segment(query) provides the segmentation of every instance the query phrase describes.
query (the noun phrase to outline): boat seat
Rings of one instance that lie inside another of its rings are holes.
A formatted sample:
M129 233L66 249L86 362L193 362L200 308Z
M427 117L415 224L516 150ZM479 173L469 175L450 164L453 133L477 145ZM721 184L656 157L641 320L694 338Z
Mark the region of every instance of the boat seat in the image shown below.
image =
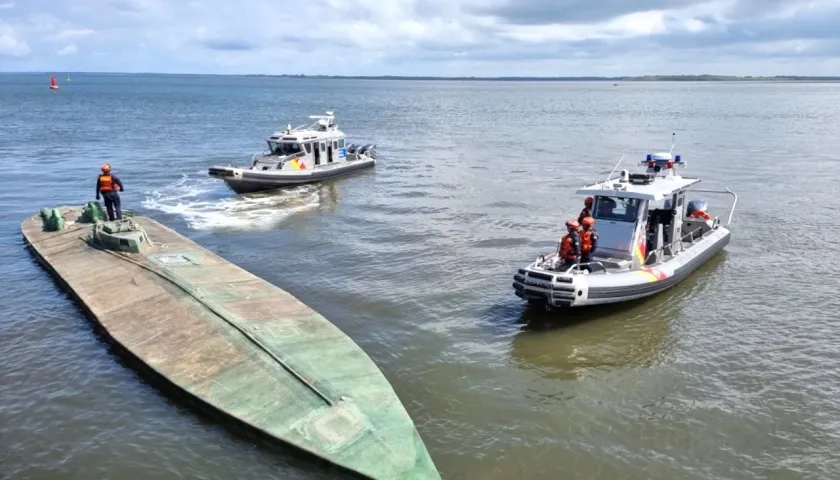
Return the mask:
M605 268L610 269L624 270L632 267L633 262L630 260L612 257L599 257L596 253L593 257L593 262L600 262Z

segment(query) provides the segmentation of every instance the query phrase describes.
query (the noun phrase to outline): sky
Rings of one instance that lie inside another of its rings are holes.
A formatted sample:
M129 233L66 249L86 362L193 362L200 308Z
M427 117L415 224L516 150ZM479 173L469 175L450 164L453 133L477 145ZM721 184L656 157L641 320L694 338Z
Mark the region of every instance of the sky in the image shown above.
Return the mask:
M289 0L0 0L0 71L209 73L224 74L428 75L439 76L611 76L661 74L780 75L840 75L840 0Z

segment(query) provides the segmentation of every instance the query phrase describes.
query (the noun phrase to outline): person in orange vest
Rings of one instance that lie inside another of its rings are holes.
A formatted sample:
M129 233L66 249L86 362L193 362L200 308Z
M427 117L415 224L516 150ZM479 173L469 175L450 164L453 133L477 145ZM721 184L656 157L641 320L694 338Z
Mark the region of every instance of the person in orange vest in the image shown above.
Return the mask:
M96 200L99 200L101 195L104 201L108 214L109 220L122 219L121 200L117 189L124 191L123 185L119 178L111 173L111 167L108 163L101 167L102 173L97 177L96 192Z
M584 218L591 217L591 210L593 205L593 201L594 201L593 197L587 197L585 200L585 205L581 212L577 221L582 224Z
M578 231L581 225L575 220L570 220L566 222L568 233L561 238L558 253L559 258L563 261L560 267L566 270L579 262L580 254L580 237Z
M597 247L598 235L597 231L593 228L595 223L594 217L585 217L581 222L582 229L579 235L580 237L580 248L581 252L580 259L580 264L586 264L592 262L592 255L595 251ZM585 265L581 268L591 272L592 271L590 265Z

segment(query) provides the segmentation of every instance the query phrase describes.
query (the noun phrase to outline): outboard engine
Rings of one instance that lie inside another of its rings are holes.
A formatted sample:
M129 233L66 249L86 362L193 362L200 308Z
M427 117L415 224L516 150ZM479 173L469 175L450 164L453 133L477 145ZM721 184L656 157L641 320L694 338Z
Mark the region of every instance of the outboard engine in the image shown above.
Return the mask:
M707 212L708 208L708 202L704 200L692 200L688 202L686 209L686 216L689 217L695 212L698 211L703 212Z
M375 145L373 144L368 144L361 147L358 152L360 156L361 155L366 153L370 156L374 158L375 158Z
M690 200L686 207L686 216L684 220L683 233L688 233L692 239L700 238L713 228L715 219L707 212L708 204L705 200Z
M346 145L346 150L348 154L355 154L357 150L358 147L354 144L351 143L351 144Z

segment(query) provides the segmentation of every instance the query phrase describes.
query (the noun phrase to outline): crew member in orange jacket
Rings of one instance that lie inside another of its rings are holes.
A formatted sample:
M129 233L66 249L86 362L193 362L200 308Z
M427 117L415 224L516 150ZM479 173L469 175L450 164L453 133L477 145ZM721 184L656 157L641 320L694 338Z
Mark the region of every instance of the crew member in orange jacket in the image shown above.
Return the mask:
M561 238L558 253L559 258L563 261L560 267L566 270L579 262L580 254L580 237L578 231L581 225L575 220L570 220L566 222L568 233Z
M597 231L593 228L595 223L594 217L586 217L581 221L582 229L579 235L580 237L580 251L581 249L580 264L586 264L592 262L592 255L595 251L597 247L598 235ZM591 272L592 270L590 265L584 265L581 268Z
M96 200L99 200L101 195L104 201L108 214L109 220L122 219L121 200L117 190L124 191L123 185L119 178L111 173L111 167L108 163L101 167L102 173L97 177L96 192Z

